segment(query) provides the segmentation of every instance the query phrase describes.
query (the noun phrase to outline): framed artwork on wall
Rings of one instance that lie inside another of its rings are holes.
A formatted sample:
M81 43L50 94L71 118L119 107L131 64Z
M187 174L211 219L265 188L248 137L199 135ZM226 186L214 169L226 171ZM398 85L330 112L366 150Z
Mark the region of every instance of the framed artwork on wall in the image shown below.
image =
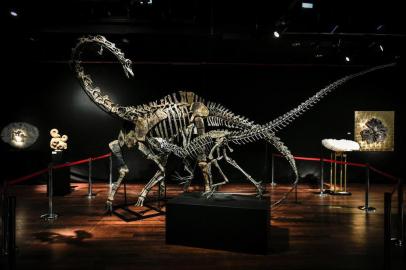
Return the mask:
M394 121L395 111L355 111L354 118L354 140L359 143L360 147L360 151L394 151Z

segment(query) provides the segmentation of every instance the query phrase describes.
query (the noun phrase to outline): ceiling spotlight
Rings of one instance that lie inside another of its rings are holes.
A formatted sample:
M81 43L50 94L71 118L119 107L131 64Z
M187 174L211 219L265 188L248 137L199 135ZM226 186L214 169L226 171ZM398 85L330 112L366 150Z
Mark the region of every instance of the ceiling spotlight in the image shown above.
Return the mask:
M313 7L313 3L312 3L305 1L303 2L302 3L302 8L305 9L312 9Z
M334 26L330 32L330 34L336 33L334 32L338 29L339 25L334 25Z
M376 29L378 31L379 31L383 30L384 26L383 24L379 25L378 25Z
M275 38L279 38L280 36L279 32L278 31L274 31L273 34Z
M345 60L346 62L350 62L350 60L351 60L349 56L345 56Z
M15 10L11 10L10 13L11 16L16 17L18 16L18 14Z

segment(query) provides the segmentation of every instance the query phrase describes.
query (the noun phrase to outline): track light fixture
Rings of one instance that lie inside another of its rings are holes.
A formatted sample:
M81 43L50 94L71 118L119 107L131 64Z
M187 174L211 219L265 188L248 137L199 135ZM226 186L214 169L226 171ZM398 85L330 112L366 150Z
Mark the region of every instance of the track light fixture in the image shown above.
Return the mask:
M17 11L15 10L10 10L10 12L9 12L12 17L17 17L18 15Z

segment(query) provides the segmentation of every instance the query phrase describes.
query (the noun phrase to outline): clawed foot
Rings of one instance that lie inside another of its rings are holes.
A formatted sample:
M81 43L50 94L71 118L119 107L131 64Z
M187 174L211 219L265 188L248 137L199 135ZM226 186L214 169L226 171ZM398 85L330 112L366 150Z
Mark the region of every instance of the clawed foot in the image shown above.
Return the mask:
M191 183L192 177L193 176L183 176L179 174L179 173L175 171L175 175L172 177L175 181L179 181L180 182L179 185L183 185L183 190L186 191L187 191Z
M203 193L202 195L206 197L208 199L212 197L217 190L216 191L216 187L212 187L210 190L203 192Z
M137 201L137 202L134 206L138 207L142 207L145 199L145 197L141 196L140 196Z
M107 214L111 215L113 211L113 208L112 201L109 201L109 199L106 203L105 207L106 211Z
M256 186L257 190L257 194L256 197L261 198L262 198L264 193L265 193L266 189L266 186L262 184L262 180L261 182L258 182Z

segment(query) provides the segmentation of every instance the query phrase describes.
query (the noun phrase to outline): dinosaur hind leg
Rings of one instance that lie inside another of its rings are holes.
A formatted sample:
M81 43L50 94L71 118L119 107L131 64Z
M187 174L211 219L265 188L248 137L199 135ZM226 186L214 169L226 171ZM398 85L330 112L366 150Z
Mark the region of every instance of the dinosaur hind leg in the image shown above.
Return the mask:
M222 159L222 156L221 158L213 159L213 160L209 162L208 166L210 169L210 176L212 179L211 169L211 165L214 164L214 165L217 169L221 175L223 179L223 181L215 184L212 184L211 187L210 191L205 192L203 195L204 195L208 198L209 198L213 195L217 188L217 187L225 184L229 182L228 178L227 177L222 170L218 163L218 160Z
M147 148L143 143L139 143L139 148L142 153L145 154L148 159L150 159L155 162L158 166L158 170L155 174L143 188L138 198L137 202L134 206L143 206L144 201L147 195L152 188L154 186L158 183L160 183L162 188L164 184L163 182L165 178L165 166L167 162L168 156L167 154L157 155L156 155Z
M226 149L223 149L223 155L226 161L227 162L231 165L237 169L252 183L253 183L257 190L257 194L260 198L262 195L264 190L261 184L261 182L256 181L246 172L238 165L236 161L229 157L226 152Z
M114 156L117 158L119 166L118 170L119 174L119 176L117 180L113 183L107 199L106 206L107 209L111 214L112 210L112 202L114 201L114 197L121 184L122 181L129 171L129 170L127 166L124 161L120 145L118 140L117 140L110 142L109 146Z

